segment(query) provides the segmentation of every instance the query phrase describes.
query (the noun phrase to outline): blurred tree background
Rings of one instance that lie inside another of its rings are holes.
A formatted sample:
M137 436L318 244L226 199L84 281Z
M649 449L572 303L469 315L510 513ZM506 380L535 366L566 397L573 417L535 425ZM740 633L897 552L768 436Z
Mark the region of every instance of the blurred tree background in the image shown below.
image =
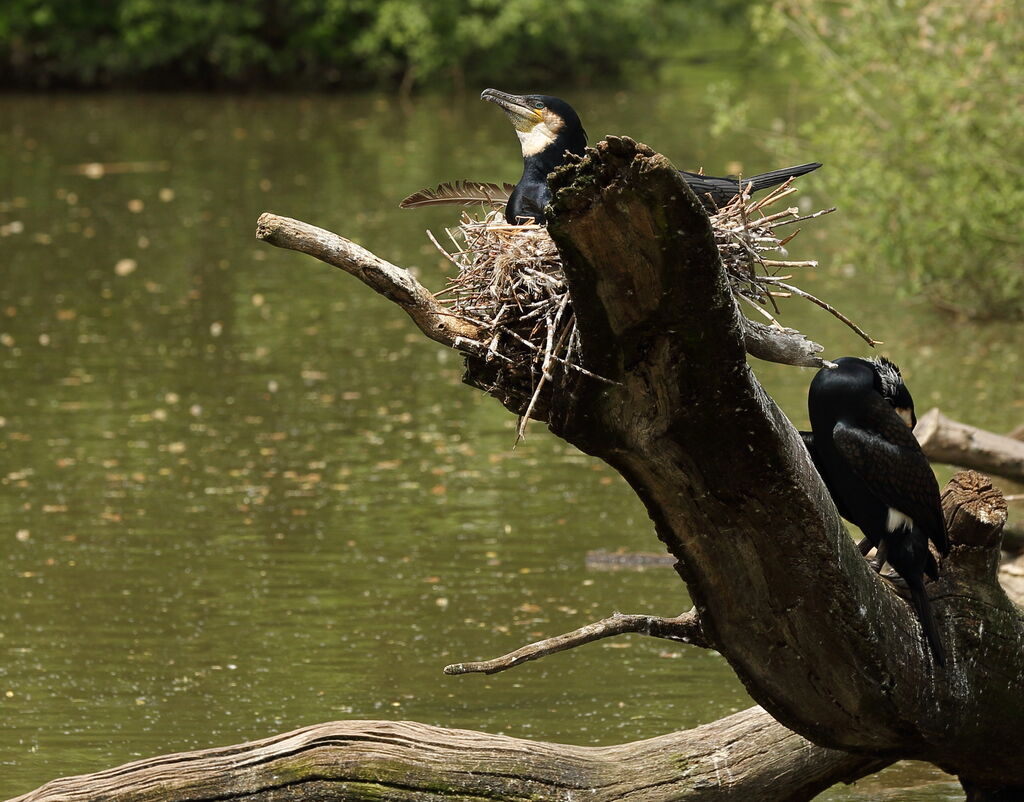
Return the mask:
M620 0L614 3L567 0L557 4L539 0L240 0L8 0L0 8L1 84L10 87L178 87L247 88L255 84L315 88L411 87L415 85L448 88L482 80L568 82L615 79L631 69L651 69L688 43L733 23L750 37L742 0L691 3L680 0Z
M938 307L977 318L1024 319L1024 247L1019 222L1024 211L1024 95L1024 15L1017 0L981 0L967 4L945 0L844 0L827 4L811 0L776 0L755 6L750 20L760 35L763 55L796 72L814 95L817 112L806 117L796 131L768 139L795 158L814 143L815 157L829 163L821 175L847 229L839 245L841 256L866 271L890 271L899 275L905 292L924 292ZM719 124L746 125L743 106L719 97Z
M495 85L516 89L595 84L616 88L660 81L667 87L686 79L686 66L705 61L741 65L743 70L783 67L806 91L815 110L797 131L765 131L765 141L792 158L828 161L822 174L847 226L844 257L860 269L899 272L905 292L924 292L939 306L977 317L1024 318L1024 254L1018 222L1024 209L1024 65L1020 56L1024 19L1015 0L840 0L826 4L810 0L620 0L616 2L517 0L99 0L6 0L0 7L0 89L357 89L449 91ZM709 91L720 110L719 125L745 125L741 96L716 83Z

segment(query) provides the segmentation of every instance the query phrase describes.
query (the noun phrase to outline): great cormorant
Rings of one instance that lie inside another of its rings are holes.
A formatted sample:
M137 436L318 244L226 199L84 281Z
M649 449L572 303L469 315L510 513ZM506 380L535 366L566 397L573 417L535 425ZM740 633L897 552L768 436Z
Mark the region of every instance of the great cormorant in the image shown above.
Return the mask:
M545 223L544 208L551 196L547 183L547 174L565 162L568 154L582 156L587 143L586 133L576 111L562 99L544 95L513 95L486 88L480 98L495 103L502 108L510 119L520 140L525 169L506 206L506 220L513 225L531 218L538 224ZM708 210L713 211L725 205L740 193L740 181L734 178L705 176L697 173L678 171ZM822 166L815 162L777 170L743 179L743 186L753 192L783 183L789 178L805 174Z
M811 382L807 399L812 432L802 434L815 465L842 516L861 528L866 537L860 548L866 554L872 544L877 548L876 571L887 560L906 583L937 664L944 665L944 652L924 584L924 576L938 578L938 566L928 546L930 540L942 556L949 550L938 485L928 461L912 432L916 420L912 398L896 365L882 357L871 361L852 357L836 359L837 368L822 368Z

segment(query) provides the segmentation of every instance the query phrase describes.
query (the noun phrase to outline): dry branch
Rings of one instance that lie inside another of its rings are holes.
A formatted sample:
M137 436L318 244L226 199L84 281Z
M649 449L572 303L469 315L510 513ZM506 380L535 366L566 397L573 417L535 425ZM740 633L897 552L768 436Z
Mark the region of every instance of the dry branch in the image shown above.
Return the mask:
M833 366L831 362L818 355L823 351L823 346L807 338L797 330L788 327L770 326L741 316L740 321L743 328L744 346L748 354L762 360L796 366L809 367Z
M426 336L444 345L462 350L475 351L482 347L477 341L478 327L454 316L408 271L385 261L358 245L331 232L303 222L269 213L263 213L258 220L256 238L272 245L305 253L356 277L376 292L394 302L405 310Z
M978 785L1024 785L1020 761L1011 744L1024 713L1024 700L1005 679L1024 675L1024 620L989 574L967 568L991 562L991 554L962 543L943 563L943 578L929 590L950 658L944 670L933 665L911 607L867 567L845 531L793 427L760 387L746 362L743 327L707 214L668 161L629 139L609 139L549 179L554 195L548 229L558 248L578 330L581 367L612 382L598 382L575 371L561 371L542 415L556 434L617 468L643 500L661 538L680 565L709 643L727 659L752 695L781 722L817 742L866 754L928 759ZM500 387L494 382L499 359L468 358L466 379L520 413L530 405L534 386ZM1003 519L991 509L986 515L1000 527Z
M1024 483L1024 443L1012 437L1003 436L952 420L943 415L938 408L933 408L920 417L915 430L915 434L927 456L934 461L975 469Z
M534 642L505 655L487 661L458 663L446 666L443 672L450 675L473 673L493 674L509 669L527 662L605 638L630 633L635 633L682 642L704 648L708 648L696 611L692 610L673 618L669 618L647 615L628 615L619 613L564 634Z

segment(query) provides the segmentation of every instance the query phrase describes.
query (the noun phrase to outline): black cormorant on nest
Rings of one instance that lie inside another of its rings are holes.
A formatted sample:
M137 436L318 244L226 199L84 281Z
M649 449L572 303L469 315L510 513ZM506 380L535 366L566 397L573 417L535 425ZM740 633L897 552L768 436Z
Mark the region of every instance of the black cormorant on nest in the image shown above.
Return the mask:
M512 123L520 141L524 164L523 174L511 195L505 208L506 221L513 224L531 221L542 225L545 221L544 208L550 201L551 197L546 176L573 156L582 157L587 143L586 132L575 110L565 100L545 95L514 95L486 88L480 98L495 103L504 110ZM678 171L709 212L716 212L741 194L740 179L729 177L714 177L686 171ZM821 167L820 163L814 162L780 169L742 179L742 192L748 194L772 187Z
M532 391L523 416L523 427L542 398L542 390L561 369L592 375L580 364L578 336L559 253L544 224L544 207L550 197L546 175L558 166L584 155L587 138L578 117L569 104L549 96L512 96L487 89L481 97L501 104L515 124L524 155L524 175L517 185L458 180L416 192L399 203L403 209L439 205L480 205L489 210L479 218L463 213L459 226L445 230L452 245L435 244L459 270L442 293L453 314L478 325L490 358L503 364L502 371L521 376L527 374ZM802 216L796 206L770 211L798 190L790 185L793 177L818 168L816 162L743 179L716 178L678 171L703 202L734 297L755 311L774 327L783 328L776 319L778 298L800 296L828 310L872 346L876 342L839 311L793 284L791 271L817 267L817 261L789 259L784 248L800 229L785 235L776 230L835 211L829 208ZM750 193L769 188L770 192L753 200ZM535 222L519 224L525 216Z

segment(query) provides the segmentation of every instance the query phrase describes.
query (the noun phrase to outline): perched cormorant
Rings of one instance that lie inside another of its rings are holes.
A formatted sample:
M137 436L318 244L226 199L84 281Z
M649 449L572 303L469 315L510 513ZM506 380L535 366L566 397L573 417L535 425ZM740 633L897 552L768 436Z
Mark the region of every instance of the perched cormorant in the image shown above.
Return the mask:
M919 618L937 663L944 664L944 652L924 584L924 574L936 580L939 568L928 546L930 540L942 556L949 550L938 485L931 467L912 431L916 421L912 398L896 365L882 357L871 361L852 357L838 358L836 368L822 368L810 383L808 405L812 432L801 432L815 465L842 516L858 526L866 537L860 548L865 555L872 545L877 548L876 571L887 560L908 585Z
M544 208L551 196L547 183L547 174L565 162L568 154L582 156L587 143L587 136L579 117L571 106L561 99L544 95L511 95L492 89L485 89L480 98L498 104L510 119L520 140L525 169L506 206L506 220L513 225L531 218L539 224L545 223ZM697 173L678 171L708 210L712 212L726 204L740 193L740 181L734 178L705 176ZM753 192L783 183L788 179L817 169L822 164L814 162L781 169L743 179L743 186Z

